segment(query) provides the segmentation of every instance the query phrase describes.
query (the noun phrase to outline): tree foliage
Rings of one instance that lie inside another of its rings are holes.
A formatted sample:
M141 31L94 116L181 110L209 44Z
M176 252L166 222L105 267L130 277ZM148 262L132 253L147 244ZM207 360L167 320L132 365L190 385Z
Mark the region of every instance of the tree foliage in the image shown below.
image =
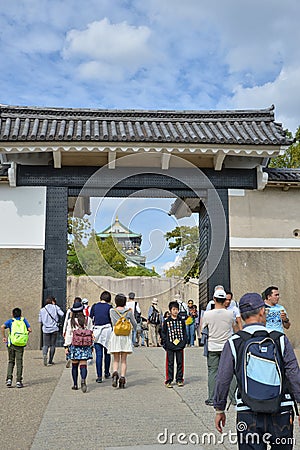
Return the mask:
M127 276L148 276L152 277L154 276L158 276L160 275L156 273L154 269L152 269L152 270L145 267L128 267L127 270Z
M102 241L91 228L88 219L82 219L69 217L68 226L68 249L67 266L69 275L76 275L109 276L121 278L127 276L159 276L155 271L141 267L128 267L126 257L122 251L121 246L111 235ZM88 242L84 243L85 239Z
M79 248L84 247L83 240L88 238L91 234L91 226L89 220L85 218L80 218L69 215L68 218L68 226L67 230L68 236L68 241L67 264L67 270L69 275L81 275L86 274L78 258L78 254L77 253Z
M284 154L273 159L271 161L269 165L270 168L300 168L300 125L295 134L294 141L287 149ZM286 134L289 138L293 138L292 133L288 130L286 130Z
M178 264L165 271L165 275L168 277L177 276L181 276L187 281L191 278L195 278L199 277L199 260L198 256L199 252L199 232L197 226L192 227L186 226L177 227L170 232L166 233L165 237L169 244L169 248L177 253L184 252L184 254Z

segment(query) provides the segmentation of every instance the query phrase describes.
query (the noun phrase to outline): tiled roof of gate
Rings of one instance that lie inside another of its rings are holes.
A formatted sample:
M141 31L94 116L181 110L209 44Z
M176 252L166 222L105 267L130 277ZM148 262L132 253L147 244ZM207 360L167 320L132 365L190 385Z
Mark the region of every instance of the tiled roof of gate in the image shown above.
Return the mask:
M286 136L281 124L274 121L274 106L266 109L256 110L193 111L110 110L94 109L43 108L37 107L9 106L0 104L0 141L82 141L157 142L219 144L268 145L289 145L290 141Z
M269 182L286 183L300 183L300 169L280 168L265 168L264 171L268 173L268 180Z

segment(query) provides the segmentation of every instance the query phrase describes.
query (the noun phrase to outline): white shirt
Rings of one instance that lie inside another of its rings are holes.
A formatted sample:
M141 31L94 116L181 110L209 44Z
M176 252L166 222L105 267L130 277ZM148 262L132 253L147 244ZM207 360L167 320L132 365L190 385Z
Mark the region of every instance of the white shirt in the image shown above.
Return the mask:
M126 306L127 308L131 308L134 313L135 307L135 302L136 304L136 311L139 313L141 313L141 309L140 308L139 303L134 300L131 300L126 302Z
M205 311L203 316L202 327L208 326L208 351L222 351L225 344L232 334L232 325L234 320L233 315L233 311L222 308L223 309L216 309L208 311Z

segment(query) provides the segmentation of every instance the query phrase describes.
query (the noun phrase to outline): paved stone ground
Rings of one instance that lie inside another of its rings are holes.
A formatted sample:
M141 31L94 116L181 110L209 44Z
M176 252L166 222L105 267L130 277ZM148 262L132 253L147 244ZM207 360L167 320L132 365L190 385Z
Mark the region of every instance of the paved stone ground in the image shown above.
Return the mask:
M220 442L221 435L214 430L214 409L203 404L207 396L207 375L206 360L202 355L202 349L198 347L185 349L185 387L168 389L163 385L164 377L165 354L162 348L137 348L128 360L127 386L125 390L112 389L110 380L106 380L101 384L95 384L95 365L88 366L88 391L85 395L80 391L72 391L71 370L65 368L63 350L58 348L56 358L57 364L52 367L43 367L40 351L27 351L25 355L24 389L6 388L4 384L6 367L6 352L0 352L1 376L3 382L0 387L1 403L0 418L1 448L27 450L73 449L82 445L91 450L159 449L174 450L196 448L200 450L232 450L237 446L225 436L224 443ZM232 406L227 415L226 431L235 430L235 412ZM300 443L299 427L295 424L296 438ZM22 418L16 422L15 418L16 412Z

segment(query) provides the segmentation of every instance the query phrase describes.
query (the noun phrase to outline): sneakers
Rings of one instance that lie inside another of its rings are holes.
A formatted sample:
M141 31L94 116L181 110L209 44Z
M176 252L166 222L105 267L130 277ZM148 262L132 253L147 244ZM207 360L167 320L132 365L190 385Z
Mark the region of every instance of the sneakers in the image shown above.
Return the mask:
M52 366L56 363L53 362L50 362L49 360L48 365L48 366Z
M8 387L12 387L12 381L13 380L9 379L6 381L6 386Z
M47 355L44 355L43 358L43 362L44 366L47 366Z
M87 391L87 386L85 380L81 382L81 389L83 393L86 393Z
M16 385L17 388L23 388L23 383L21 382L17 382Z
M206 401L205 399L205 404L208 406L213 406L213 401L208 399Z
M177 384L178 387L183 387L184 385L185 384L181 381L178 381Z
M98 383L102 383L102 377L97 377L96 382Z
M173 388L172 384L170 383L165 383L165 386L168 388Z
M105 379L109 379L111 375L110 373L106 374L105 375Z
M74 390L78 390L78 386L74 385L74 387L73 385L71 389Z

